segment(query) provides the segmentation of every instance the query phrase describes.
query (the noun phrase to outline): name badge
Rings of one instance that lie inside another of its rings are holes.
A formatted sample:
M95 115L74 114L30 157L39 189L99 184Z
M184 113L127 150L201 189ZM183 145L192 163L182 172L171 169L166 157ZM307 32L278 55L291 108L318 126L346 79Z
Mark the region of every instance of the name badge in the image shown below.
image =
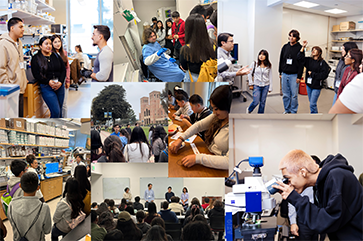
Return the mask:
M337 81L335 85L336 88L339 88L340 84L341 83Z
M25 69L26 64L24 63L26 62L19 62L19 65L20 69Z
M293 60L291 59L287 59L286 64L291 65L292 65Z
M308 78L307 79L307 84L312 84L312 78L310 77Z

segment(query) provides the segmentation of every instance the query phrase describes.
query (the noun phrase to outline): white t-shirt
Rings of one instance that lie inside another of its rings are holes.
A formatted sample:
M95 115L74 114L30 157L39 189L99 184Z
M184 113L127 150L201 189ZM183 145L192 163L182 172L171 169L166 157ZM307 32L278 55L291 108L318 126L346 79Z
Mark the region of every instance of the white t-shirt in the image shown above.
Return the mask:
M142 162L146 163L149 159L150 154L150 150L146 143L142 143L141 146L142 151L143 155L142 156L140 151L139 144L139 143L130 143L132 144L127 144L124 149L124 156L126 161L129 162Z
M345 87L343 91L340 95L339 98L343 105L345 106L352 111L356 113L363 113L363 73L360 73Z

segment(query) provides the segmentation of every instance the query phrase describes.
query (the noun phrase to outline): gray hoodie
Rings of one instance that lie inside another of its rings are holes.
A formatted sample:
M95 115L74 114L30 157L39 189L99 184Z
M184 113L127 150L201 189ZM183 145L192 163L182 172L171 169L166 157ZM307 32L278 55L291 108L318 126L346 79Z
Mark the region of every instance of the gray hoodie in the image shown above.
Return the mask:
M39 211L41 205L43 205L39 216L37 220L33 226L29 231L26 236L27 240L38 240L45 241L45 234L49 234L51 231L51 227L52 227L50 210L49 206L45 203L41 202L38 197L34 196L25 196L21 197L17 197L13 198L9 206L8 214L8 218L13 228L14 241L21 239L18 232L14 225L14 220L18 229L23 236L31 225Z
M65 233L69 233L71 230L71 229L68 224L68 223L72 221L71 216L72 211L70 207L64 202L66 202L70 205L71 205L67 200L66 198L62 198L58 203L56 207L56 210L53 216L53 221L57 228L61 231Z
M9 192L11 191L14 186L18 183L20 183L20 179L22 178L13 176L9 178L8 182L9 188ZM14 193L13 198L23 196L24 194L23 190L19 187L17 191ZM36 193L36 195L39 199L43 197L41 190L39 189Z

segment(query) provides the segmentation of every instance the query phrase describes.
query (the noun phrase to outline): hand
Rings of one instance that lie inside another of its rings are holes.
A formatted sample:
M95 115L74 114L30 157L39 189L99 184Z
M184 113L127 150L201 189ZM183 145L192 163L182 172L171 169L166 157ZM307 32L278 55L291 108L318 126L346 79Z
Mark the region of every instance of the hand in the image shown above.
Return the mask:
M176 33L173 37L175 38L173 39L179 39L179 37Z
M308 43L305 39L303 42L303 47L305 48L307 45Z
M279 75L280 80L282 76L283 75Z
M51 88L54 89L55 87L55 82L52 80L51 79L48 83Z
M56 84L55 82L55 88L52 89L56 91L62 86L62 83L61 82L57 82Z
M177 116L174 114L171 116L174 118Z
M163 53L167 51L167 48L161 48L157 53L158 56L160 57Z
M182 113L180 116L181 119L185 117Z
M251 84L249 87L250 90L253 90L254 88L253 84L252 86Z
M282 182L278 181L275 183L279 184L279 186L277 185L273 185L272 187L280 190L282 192L278 192L281 194L282 198L286 200L287 198L291 193L294 189L294 187L290 185L288 185Z
M253 68L248 68L248 66L245 66L243 67L237 71L236 75L239 76L245 75L249 74L252 69Z
M196 163L196 155L189 155L185 157L181 160L183 161L181 161L184 166L189 168L190 167L194 166Z
M299 228L297 224L292 224L290 228L292 234L296 236L299 236L298 232Z
M300 83L301 79L297 78L296 81L296 83Z
M175 63L177 61L173 58L169 58L169 60L171 63Z
M66 90L67 89L70 87L70 83L66 83L65 86Z
M176 154L180 148L182 144L182 140L180 139L175 140L172 144L171 143L170 149L172 152Z
M311 75L312 72L310 71L308 71L308 75Z

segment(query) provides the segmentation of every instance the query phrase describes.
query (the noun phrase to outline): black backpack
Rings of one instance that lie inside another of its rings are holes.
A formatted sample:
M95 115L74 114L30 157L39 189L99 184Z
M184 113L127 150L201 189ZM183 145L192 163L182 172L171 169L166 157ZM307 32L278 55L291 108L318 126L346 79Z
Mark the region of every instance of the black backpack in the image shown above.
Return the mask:
M12 215L12 208L10 211L10 216L13 221L14 225L16 229L19 234L20 238L19 241L30 241L25 237L29 231L33 226L38 219L43 206L43 203L42 203L37 215L36 216L29 228L25 233L26 234L22 235L21 234L18 228L17 227Z

